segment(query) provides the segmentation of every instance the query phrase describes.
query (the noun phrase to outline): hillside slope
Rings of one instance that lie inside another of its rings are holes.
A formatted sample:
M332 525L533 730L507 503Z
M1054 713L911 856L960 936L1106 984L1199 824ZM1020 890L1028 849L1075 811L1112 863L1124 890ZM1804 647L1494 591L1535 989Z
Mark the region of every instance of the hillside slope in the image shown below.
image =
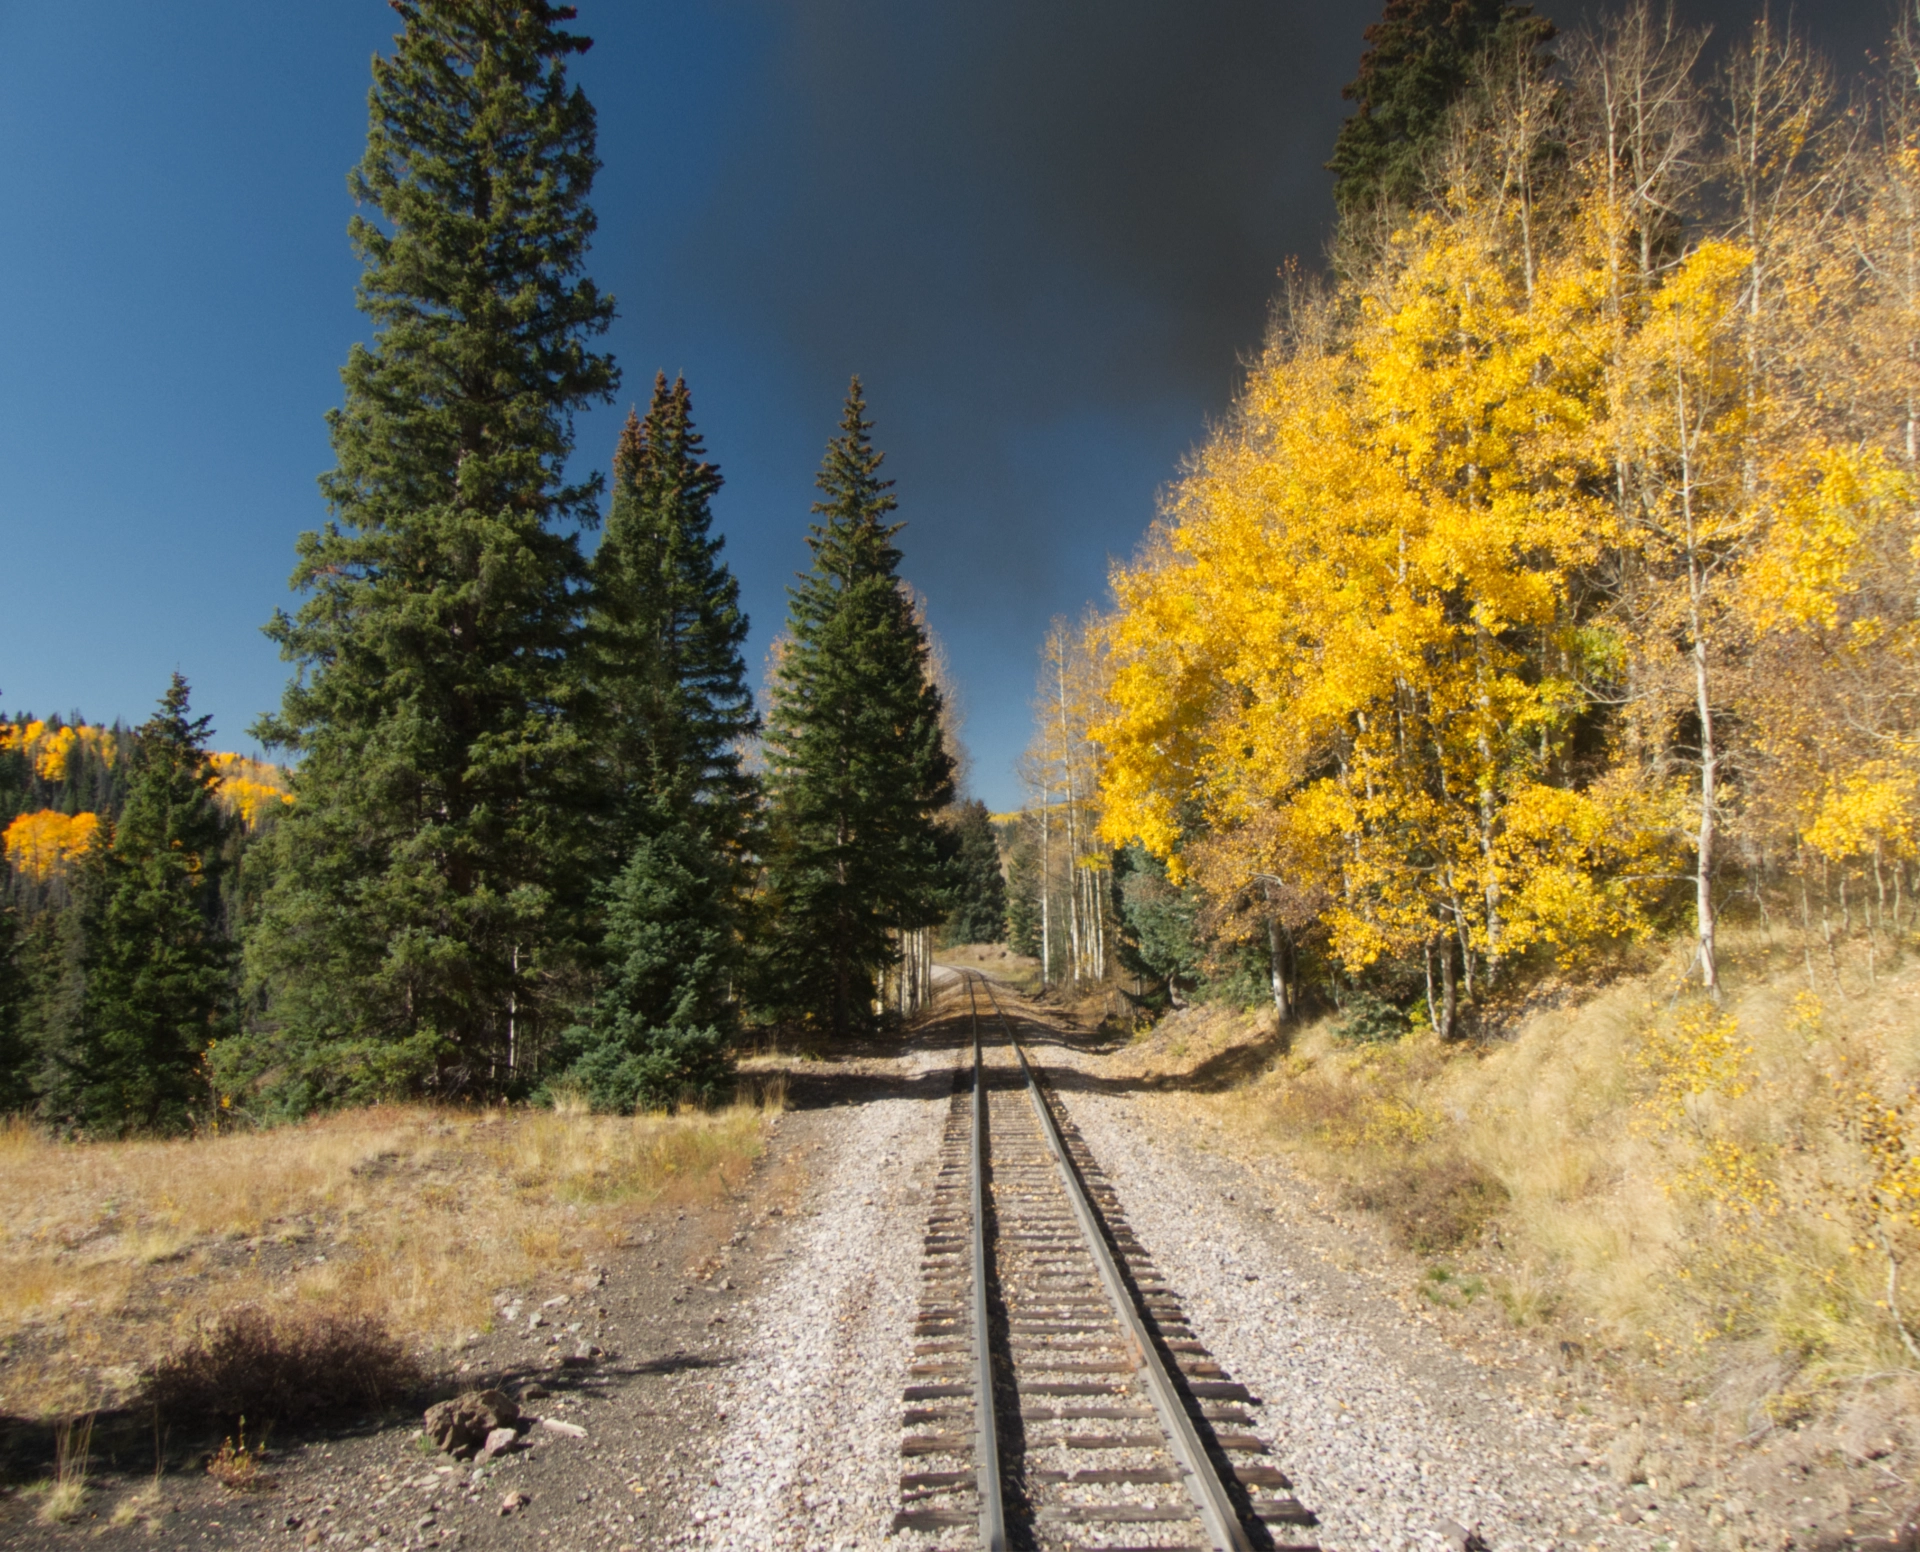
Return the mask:
M1809 960L1789 941L1752 930L1729 944L1727 997L1717 1006L1687 988L1683 954L1531 1014L1508 1041L1444 1046L1428 1032L1388 1043L1351 1042L1333 1017L1280 1034L1266 1016L1203 1008L1172 1015L1115 1058L1122 1068L1174 1096L1196 1143L1254 1157L1278 1155L1349 1208L1375 1215L1403 1255L1403 1276L1461 1332L1529 1333L1552 1366L1592 1365L1673 1435L1675 1458L1732 1470L1744 1459L1834 1476L1824 1491L1898 1509L1920 1459L1920 1366L1912 1352L1918 1289L1903 1307L1899 1276L1920 1250L1915 1132L1920 1129L1920 965Z

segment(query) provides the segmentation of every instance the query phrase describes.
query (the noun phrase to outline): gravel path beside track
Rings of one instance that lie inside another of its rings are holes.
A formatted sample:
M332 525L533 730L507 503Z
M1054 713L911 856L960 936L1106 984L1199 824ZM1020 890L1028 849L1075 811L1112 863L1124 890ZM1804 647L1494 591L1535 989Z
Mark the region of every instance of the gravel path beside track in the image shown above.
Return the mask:
M688 1544L722 1549L833 1549L880 1546L897 1505L899 1398L911 1352L921 1233L949 1098L953 1052L944 1049L910 1051L900 1068L914 1090L910 1097L868 1099L841 1110L821 1145L832 1157L819 1163L807 1221L789 1239L790 1268L740 1311L742 1361L729 1371L721 1400L729 1424L713 1456L707 1493L694 1501Z

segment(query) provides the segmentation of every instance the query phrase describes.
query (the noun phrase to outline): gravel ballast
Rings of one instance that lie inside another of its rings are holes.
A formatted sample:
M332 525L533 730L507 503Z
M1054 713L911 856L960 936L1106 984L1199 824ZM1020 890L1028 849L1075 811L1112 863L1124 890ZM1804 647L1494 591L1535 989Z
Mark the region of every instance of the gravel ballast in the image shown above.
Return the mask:
M1175 1144L1175 1133L1141 1124L1143 1099L1082 1092L1067 1095L1067 1107L1116 1190L1130 1225L1184 1301L1199 1340L1266 1404L1260 1422L1298 1497L1320 1516L1313 1536L1327 1552L1380 1548L1440 1548L1457 1526L1476 1530L1493 1549L1568 1547L1650 1548L1673 1538L1653 1517L1634 1525L1614 1520L1623 1506L1641 1516L1649 1500L1643 1488L1633 1508L1571 1427L1529 1406L1523 1391L1454 1350L1364 1281L1328 1264L1291 1234L1285 1212L1265 1213L1269 1192L1249 1170L1218 1154Z
M788 1269L740 1310L742 1360L728 1370L720 1400L729 1423L710 1461L709 1487L693 1505L692 1542L714 1548L838 1549L880 1546L897 1506L901 1388L906 1383L919 1278L919 1244L951 1089L952 1052L921 1050L903 1056L897 1066L907 1097L872 1097L841 1108L825 1134L807 1221L791 1230Z

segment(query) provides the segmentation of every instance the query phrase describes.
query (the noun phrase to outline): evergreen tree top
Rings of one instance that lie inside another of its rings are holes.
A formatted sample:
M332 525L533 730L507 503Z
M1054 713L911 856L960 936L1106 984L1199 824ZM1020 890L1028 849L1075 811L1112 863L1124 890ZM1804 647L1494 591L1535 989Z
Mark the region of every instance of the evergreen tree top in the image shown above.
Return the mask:
M1343 125L1327 168L1335 174L1335 201L1343 212L1406 207L1420 196L1425 158L1450 108L1466 88L1480 59L1492 49L1541 49L1558 30L1529 5L1496 0L1388 0L1380 20L1364 30L1368 48L1362 56L1356 79L1343 88L1343 97L1358 104L1356 113Z
M735 580L722 559L724 539L712 532L711 500L724 484L718 465L706 459L685 381L658 374L647 414L630 413L616 449L614 493L605 534L592 565L596 682L614 729L616 785L640 781L650 791L676 790L708 800L727 796L737 810L744 799L736 742L759 726L741 652L748 628Z
M631 409L622 429L614 454L615 510L609 522L618 523L623 495L637 497L644 508L661 509L679 503L682 524L692 519L703 537L710 524L709 502L725 484L718 465L705 459L704 441L693 422L690 390L681 376L669 386L663 372L657 373L652 398L646 417Z
M810 525L808 539L817 576L844 588L871 577L893 578L903 557L891 540L905 525L883 521L897 507L892 480L879 477L885 455L874 447L860 377L852 377L838 435L830 440L816 484L826 498L811 506L825 521Z
M562 474L573 445L572 409L610 396L618 377L610 356L586 350L584 341L609 327L614 306L581 271L596 220L587 202L597 163L595 111L581 90L567 81L566 60L589 49L591 40L561 28L575 10L537 0L394 0L404 24L392 56L374 58L366 154L348 179L352 195L381 219L356 214L348 230L364 265L358 303L378 327L375 346L355 348L343 373L348 404L330 417L340 466L321 482L334 510L357 527L382 526L430 504L528 512L590 526L597 521L598 476L569 486Z

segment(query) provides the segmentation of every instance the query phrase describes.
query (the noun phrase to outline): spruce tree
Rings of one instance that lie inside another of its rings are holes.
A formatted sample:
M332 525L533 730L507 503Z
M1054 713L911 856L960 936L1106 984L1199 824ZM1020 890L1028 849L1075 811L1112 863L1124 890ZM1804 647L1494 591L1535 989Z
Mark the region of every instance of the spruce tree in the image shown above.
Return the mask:
M698 817L662 798L647 817L625 867L605 893L608 978L587 1026L576 1033L580 1053L560 1082L581 1088L596 1107L623 1111L668 1106L686 1098L705 1105L723 1097L732 1083L727 1044L736 1024L729 975L737 959L731 864Z
M84 938L84 987L77 1030L51 1056L43 1114L68 1128L101 1135L180 1130L189 1125L204 1055L230 1025L232 950L224 927L221 891L227 822L214 801L216 777L206 752L209 718L190 719L188 685L176 672L155 716L137 731L126 805L104 847L96 841L83 867L79 890Z
M1008 930L1008 900L998 843L986 804L975 798L960 806L954 826L956 843L950 867L952 900L946 926L947 939L955 944L1003 942Z
M892 541L903 525L885 521L897 505L873 442L857 377L816 483L824 495L808 538L814 564L790 594L787 638L778 664L767 743L772 810L767 880L771 918L764 993L775 1006L843 1033L868 1024L877 974L895 959L894 933L936 923L943 913L943 879L933 815L952 799L952 765L940 728L941 697L930 676L929 645L897 570L902 555Z
M740 743L759 729L743 653L749 621L739 607L738 584L721 558L725 540L711 533L711 501L723 483L718 466L706 460L683 378L669 386L661 373L645 420L630 413L616 452L614 493L605 532L592 564L591 675L608 730L607 749L624 840L638 833L662 797L678 809L697 808L721 843L739 842L752 814L753 784L741 769Z
M741 769L739 744L758 729L742 651L749 623L738 605L738 585L720 558L723 540L711 535L710 501L722 484L718 468L704 459L684 380L669 386L661 375L645 420L630 415L616 452L614 493L607 529L593 563L590 675L604 721L615 827L626 863L603 897L608 974L587 1025L572 1033L581 1053L563 1081L580 1085L599 1106L623 1109L718 1097L730 1083L726 1046L736 1024L730 982L738 963L745 850L754 814L754 783Z
M1422 194L1428 161L1451 107L1467 87L1481 58L1491 50L1539 50L1556 34L1552 22L1533 15L1532 5L1512 5L1503 0L1388 0L1381 18L1363 33L1369 46L1361 59L1357 78L1343 89L1343 96L1357 104L1356 113L1344 123L1327 166L1335 175L1334 199L1344 215L1402 211Z
M565 69L590 41L562 29L574 10L536 0L395 0L404 25L391 58L375 59L367 149L349 187L375 214L350 225L363 266L358 302L376 326L373 344L353 348L343 372L345 404L329 416L337 467L320 482L335 520L301 539L293 584L308 600L267 630L299 672L260 736L297 754L296 803L271 836L273 882L249 941L250 983L267 1010L229 1071L277 1074L284 1108L414 1088L444 1093L511 1090L525 1082L563 1007L577 997L593 870L592 748L572 716L583 563L576 530L596 523L600 480L568 481L574 412L617 386L612 360L587 346L612 320L612 303L584 276L595 160L595 113Z

